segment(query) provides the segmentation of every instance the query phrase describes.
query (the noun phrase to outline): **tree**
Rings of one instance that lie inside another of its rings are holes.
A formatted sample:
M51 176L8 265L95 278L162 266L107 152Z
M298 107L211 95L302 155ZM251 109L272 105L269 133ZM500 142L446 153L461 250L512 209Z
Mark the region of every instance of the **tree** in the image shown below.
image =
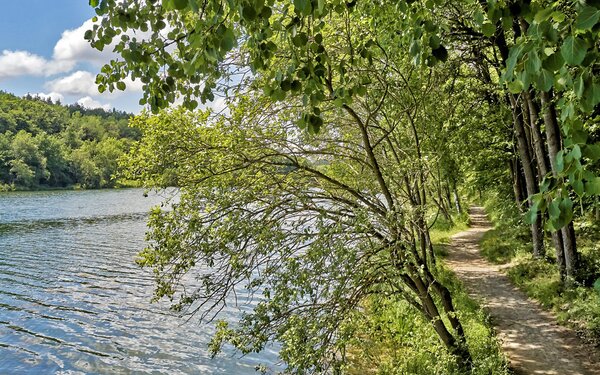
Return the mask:
M14 175L15 182L29 188L37 186L42 181L48 177L49 173L47 169L47 160L39 149L37 139L31 136L32 135L22 130L14 136L11 144L13 160L11 162L11 171Z
M438 159L428 157L436 142L427 140L428 109L441 103L426 98L445 78L414 67L407 61L393 36L375 35L360 15L344 9L338 21L353 25L341 31L325 24L320 26L316 46L318 63L308 74L320 83L316 89L309 82L300 84L299 76L277 76L294 58L304 65L314 58L311 51L298 51L294 44L271 61L271 68L242 83L229 108L232 117L210 117L209 113L192 114L179 110L167 110L154 117L142 117L136 121L145 134L140 145L131 153L132 177L140 177L150 186L163 186L174 177L181 190L181 200L172 211L155 211L150 221L152 245L142 253L140 263L156 270L157 297L176 297L175 308L191 307L208 314L238 287L262 292L267 298L235 328L222 326L214 341L217 349L221 339L232 343L243 352L260 349L269 339L285 343L281 355L293 369L319 371L329 366L339 366L353 314L359 314L362 300L373 293L401 295L426 317L442 341L464 369L472 365L464 330L456 313L449 290L436 279L435 257L429 235L428 185L434 175ZM201 273L199 288L180 295L180 280L189 272ZM352 49L359 44L372 46L372 52L353 54ZM233 56L229 63L239 63L247 56L243 53ZM277 88L268 84L278 80Z
M206 114L174 111L136 120L146 134L132 156L136 170L150 186L164 183L164 166L174 167L182 198L172 211L154 211L150 220L149 247L141 253L140 264L154 268L157 282L156 297L176 297L176 307L210 314L222 307L226 297L240 289L261 293L261 303L236 326L222 325L213 342L216 351L225 340L245 353L261 349L270 339L283 343L280 355L292 369L318 372L343 365L343 351L352 333L352 317L361 313L361 302L371 294L401 295L429 320L448 349L467 367L470 360L462 327L456 315L449 291L437 281L428 263L429 253L420 251L421 234L427 231L417 207L407 204L409 197L400 194L415 171L398 164L384 157L384 147L377 147L371 160L357 119L334 110L330 115L338 127L327 127L315 137L299 131L289 119L295 111L294 107L273 106L268 100L253 97L239 102L231 118L210 120ZM200 285L193 290L180 288L188 271L196 274ZM382 136L383 132L369 130L369 142Z

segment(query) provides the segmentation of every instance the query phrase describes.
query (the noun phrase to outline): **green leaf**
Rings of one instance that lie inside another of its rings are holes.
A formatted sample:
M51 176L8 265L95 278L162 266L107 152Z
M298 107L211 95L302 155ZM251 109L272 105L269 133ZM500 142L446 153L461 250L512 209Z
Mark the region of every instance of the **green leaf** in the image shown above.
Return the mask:
M542 69L540 74L537 79L536 83L539 90L546 92L551 90L554 84L554 75L549 71L545 69Z
M221 45L221 49L225 51L229 51L235 46L236 42L235 34L231 28L227 28L224 33L222 37L220 45Z
M555 22L562 23L566 17L565 14L559 11L554 11L551 16Z
M540 71L541 67L541 61L536 50L532 50L527 54L528 58L525 66L526 66L527 71L531 74L536 74Z
M599 278L594 282L593 286L595 290L599 293L600 293L600 278Z
M559 151L556 155L556 172L559 173L563 171L564 167L564 160L563 151Z
M441 43L441 41L440 37L436 35L432 35L429 40L429 46L433 49L440 47Z
M556 52L547 57L543 63L544 68L545 68L552 72L560 70L564 64L564 60L560 52Z
M482 32L486 37L490 37L494 35L495 34L496 28L492 23L488 22L487 22L482 25Z
M508 83L508 88L509 92L514 93L512 94L517 94L521 93L524 89L524 85L522 81L518 80L516 80Z
M181 10L185 9L188 5L188 0L173 0L174 9Z
M309 0L294 0L293 2L296 12L299 14L307 16L311 14L312 8L311 1Z
M571 65L578 65L582 63L585 57L587 50L587 46L584 40L580 38L572 35L566 38L561 48L561 54L565 61L567 63Z
M541 184L540 185L540 192L542 193L547 192L551 184L551 179L546 176L547 177L544 177Z
M416 56L419 54L420 50L419 42L416 40L414 40L411 44L409 48L409 52L412 57Z
M582 196L584 192L584 186L582 181L577 179L570 182L575 192L578 196Z
M568 196L560 201L560 214L559 219L557 223L559 228L566 226L572 220L573 216L573 202Z
M300 32L302 33L299 33L292 38L292 42L294 46L299 47L305 47L308 42L308 35L304 32Z
M582 74L579 74L574 83L574 90L577 97L581 97L583 94L585 89L585 85L584 81L583 76Z
M584 109L587 111L591 111L600 101L600 85L596 82L587 85L586 89L583 95L583 99Z
M579 144L585 144L588 138L588 134L587 131L582 128L580 129L572 129L571 132L570 138L571 143L576 145ZM565 142L566 143L569 139L566 139ZM579 151L579 158L581 154Z
M594 7L586 6L580 11L575 23L575 28L582 30L587 30L593 28L596 24L600 18L600 10Z
M126 88L126 84L124 82L120 81L116 83L117 88L122 91L124 91Z
M548 19L549 19L553 12L553 9L549 7L547 8L542 10L536 13L534 17L534 21L538 23L540 23Z
M527 212L525 216L525 219L528 224L532 224L536 222L537 221L539 208L538 207L538 203L534 203Z
M249 21L253 21L257 17L257 13L254 7L253 7L249 5L245 5L242 9L242 16L245 20Z
M573 149L571 152L572 157L577 160L579 160L581 157L582 156L580 146L577 144L576 143L573 147Z
M590 144L585 146L583 150L583 156L587 157L588 158L594 162L598 160L600 160L600 144Z
M474 20L477 25L482 25L484 21L484 15L482 11L478 9L477 9L474 14L473 17Z
M585 187L586 194L593 195L600 195L600 177L595 177L586 182Z
M560 208L561 199L557 197L551 201L548 207L548 213L551 220L557 220L560 215Z
M99 0L89 0L89 4L91 7L95 7L94 8L98 6Z
M514 46L510 49L510 50L506 65L506 72L505 74L507 79L509 79L513 76L513 72L523 49L523 45L518 44L520 45Z

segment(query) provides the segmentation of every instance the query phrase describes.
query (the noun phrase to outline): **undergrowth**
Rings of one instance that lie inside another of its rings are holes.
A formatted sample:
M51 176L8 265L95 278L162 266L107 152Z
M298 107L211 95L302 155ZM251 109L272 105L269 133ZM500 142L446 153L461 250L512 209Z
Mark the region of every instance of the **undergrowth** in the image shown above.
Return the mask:
M348 373L354 375L372 374L393 375L461 375L455 361L440 342L431 325L420 313L399 297L374 296L365 302L365 313L357 335L354 341ZM458 314L466 331L467 343L474 360L473 375L505 375L509 373L504 359L487 316L477 303L470 298L454 274L442 265L438 267L437 276L440 281L450 288ZM467 228L467 216L453 220L453 226L443 221L436 222L431 234L437 249L442 252L443 246L449 244L451 236Z

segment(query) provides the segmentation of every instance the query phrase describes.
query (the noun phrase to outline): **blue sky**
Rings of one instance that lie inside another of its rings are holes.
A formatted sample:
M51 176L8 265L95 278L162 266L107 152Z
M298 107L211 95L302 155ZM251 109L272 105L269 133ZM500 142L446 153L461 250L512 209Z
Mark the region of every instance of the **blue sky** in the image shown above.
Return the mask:
M90 26L94 11L88 4L88 0L21 0L3 2L0 14L0 89L18 95L33 94L58 99L67 104L78 102L87 107L115 108L136 113L141 109L137 103L141 95L141 82L129 82L127 92L120 92L99 94L93 82L100 67L114 57L109 48L102 52L94 51L83 39L83 34Z

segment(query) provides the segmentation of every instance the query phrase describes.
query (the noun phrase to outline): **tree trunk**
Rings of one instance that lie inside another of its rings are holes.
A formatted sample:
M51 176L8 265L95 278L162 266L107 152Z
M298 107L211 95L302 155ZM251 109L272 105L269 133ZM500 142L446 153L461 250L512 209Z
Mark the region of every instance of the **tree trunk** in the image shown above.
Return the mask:
M520 212L523 212L522 208L522 204L523 198L521 193L522 189L520 185L521 183L520 173L518 159L515 157L509 164L512 180L512 184L515 203Z
M458 324L454 329L456 336L448 330L432 297L429 286L436 285L442 287L435 280L433 284L426 282L419 277L413 274L412 278L419 292L419 296L425 312L439 337L451 354L457 358L458 363L467 374L472 367L472 358L466 344L466 339L464 332L456 316L449 291L447 295L441 290L446 298L442 298L445 311L450 311L452 314L446 314L449 319L452 315L452 320ZM413 269L411 273L417 271ZM427 269L427 274L431 275ZM445 310L447 306L449 310Z
M543 115L546 133L550 163L553 175L557 176L556 155L561 150L561 135L557 120L556 112L554 108L550 94L546 92L541 92L540 96L543 109ZM574 279L577 266L577 260L578 256L577 252L575 234L572 222L568 225L560 230L563 246L562 252L557 251L556 255L562 280Z
M456 184L456 181L453 181L453 191L455 206L458 213L461 214L462 212L462 208L461 203Z
M564 251L565 259L565 267L567 280L567 284L570 285L573 281L577 279L577 274L579 259L576 242L576 237L573 222L570 222L568 225L561 229L561 233L563 234Z
M528 198L528 207L532 206L531 196L537 193L537 180L529 151L529 145L525 133L522 116L522 113L514 95L510 94L509 99L512 107L515 136L517 139L517 147L521 160L524 173ZM541 221L539 216L531 225L533 252L534 257L538 258L544 255L543 235Z
M451 193L450 189L450 185L447 183L445 184L444 185L444 190L445 196L447 203L449 211L451 211L453 206L452 203Z
M544 146L544 141L541 133L537 106L532 99L529 92L524 92L523 95L528 108L529 116L529 125L530 123L534 151L536 156L536 160L539 172L539 179L540 183L549 170L546 158L547 153Z
M524 98L527 104L529 111L529 119L533 142L533 147L536 155L536 159L539 173L538 180L541 183L543 179L549 172L549 168L547 158L548 152L546 149L544 140L540 129L539 112L538 108L531 95L529 92L524 92ZM564 245L561 232L555 231L551 233L552 240L556 253L564 253Z

